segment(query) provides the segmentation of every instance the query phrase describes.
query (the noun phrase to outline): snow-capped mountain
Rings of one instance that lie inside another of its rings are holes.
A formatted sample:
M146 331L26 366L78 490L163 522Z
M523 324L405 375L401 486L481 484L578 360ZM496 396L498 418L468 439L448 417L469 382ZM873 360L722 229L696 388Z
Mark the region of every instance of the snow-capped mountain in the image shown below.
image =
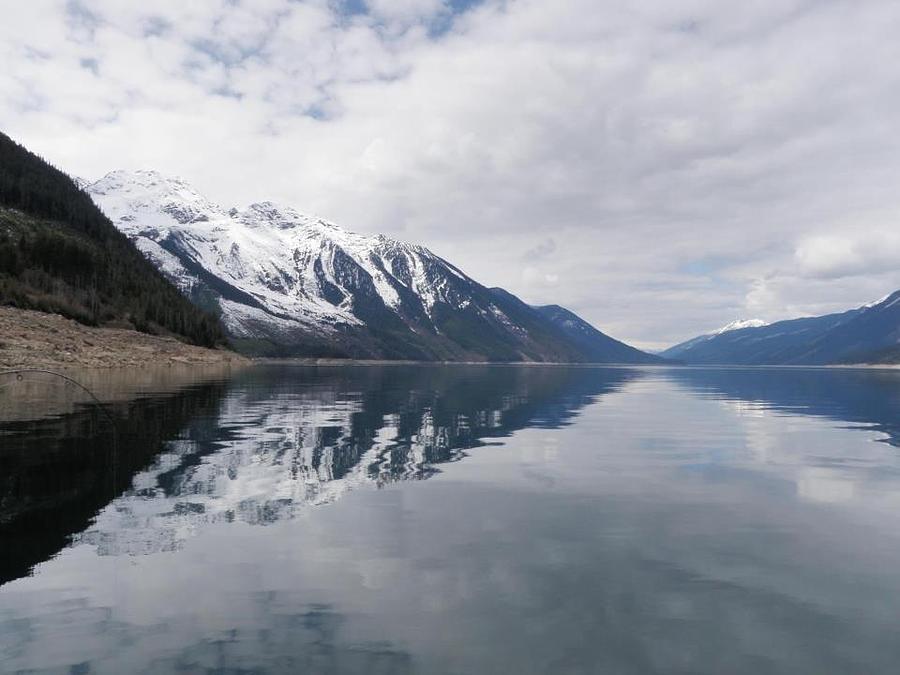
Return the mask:
M768 322L761 319L752 319L746 320L740 319L731 322L722 327L712 334L717 335L735 330L740 330L746 328L755 328L768 325Z
M183 180L148 171L117 171L109 174L85 188L110 219L190 298L203 307L220 312L224 325L238 347L250 352L277 355L347 356L361 358L397 358L433 360L574 361L594 360L540 313L513 296L488 289L424 247L395 241L383 236L367 236L349 232L332 223L265 201L240 209L223 207L209 200Z
M840 363L895 362L900 349L900 290L881 299L844 312L816 317L806 317L759 325L744 325L691 339L662 352L662 356L690 363L758 365L819 365Z

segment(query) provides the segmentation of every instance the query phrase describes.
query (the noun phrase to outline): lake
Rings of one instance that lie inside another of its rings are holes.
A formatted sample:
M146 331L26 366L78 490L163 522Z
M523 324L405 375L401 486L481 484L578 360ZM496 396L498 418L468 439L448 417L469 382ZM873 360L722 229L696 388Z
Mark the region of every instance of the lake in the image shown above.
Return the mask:
M20 405L0 429L0 672L97 673L897 673L900 650L900 370L394 365L312 366L270 363L114 398L102 407L78 400L63 408L51 403L55 383L6 378L4 396Z

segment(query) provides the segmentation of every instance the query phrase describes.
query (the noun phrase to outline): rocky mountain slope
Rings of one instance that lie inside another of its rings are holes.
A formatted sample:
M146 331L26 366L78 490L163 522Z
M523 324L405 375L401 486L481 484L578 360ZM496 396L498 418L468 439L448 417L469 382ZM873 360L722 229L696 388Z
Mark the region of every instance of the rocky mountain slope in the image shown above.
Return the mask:
M880 300L842 313L782 321L767 325L749 326L701 336L674 346L661 353L664 357L694 364L781 365L820 365L850 363L879 363L892 362L900 352L900 290Z
M197 304L220 313L227 330L239 348L255 354L427 360L556 361L568 362L607 361L643 362L653 358L636 350L624 349L596 330L597 345L574 341L544 314L510 294L486 288L426 248L377 236L365 236L269 202L256 203L242 209L225 208L204 197L186 182L150 171L115 171L85 187L100 207L152 262Z

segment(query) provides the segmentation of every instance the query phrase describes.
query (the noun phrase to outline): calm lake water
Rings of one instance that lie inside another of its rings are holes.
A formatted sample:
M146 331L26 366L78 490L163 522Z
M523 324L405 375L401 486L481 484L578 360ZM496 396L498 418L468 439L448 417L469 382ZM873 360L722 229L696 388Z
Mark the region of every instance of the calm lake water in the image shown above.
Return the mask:
M282 364L261 366L109 405L117 431L102 409L82 405L37 422L19 417L0 426L0 672L124 673L897 673L900 665L900 372L855 370L413 366L306 367ZM41 396L31 388L28 409L40 412Z

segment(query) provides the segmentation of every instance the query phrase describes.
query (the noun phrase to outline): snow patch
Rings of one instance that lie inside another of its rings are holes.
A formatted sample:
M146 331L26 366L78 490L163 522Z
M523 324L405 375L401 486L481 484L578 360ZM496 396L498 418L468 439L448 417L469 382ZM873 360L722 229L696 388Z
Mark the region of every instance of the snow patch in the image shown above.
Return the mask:
M766 321L759 319L751 319L747 320L737 320L730 323L715 331L712 335L719 335L727 332L749 328L763 327L769 325Z

